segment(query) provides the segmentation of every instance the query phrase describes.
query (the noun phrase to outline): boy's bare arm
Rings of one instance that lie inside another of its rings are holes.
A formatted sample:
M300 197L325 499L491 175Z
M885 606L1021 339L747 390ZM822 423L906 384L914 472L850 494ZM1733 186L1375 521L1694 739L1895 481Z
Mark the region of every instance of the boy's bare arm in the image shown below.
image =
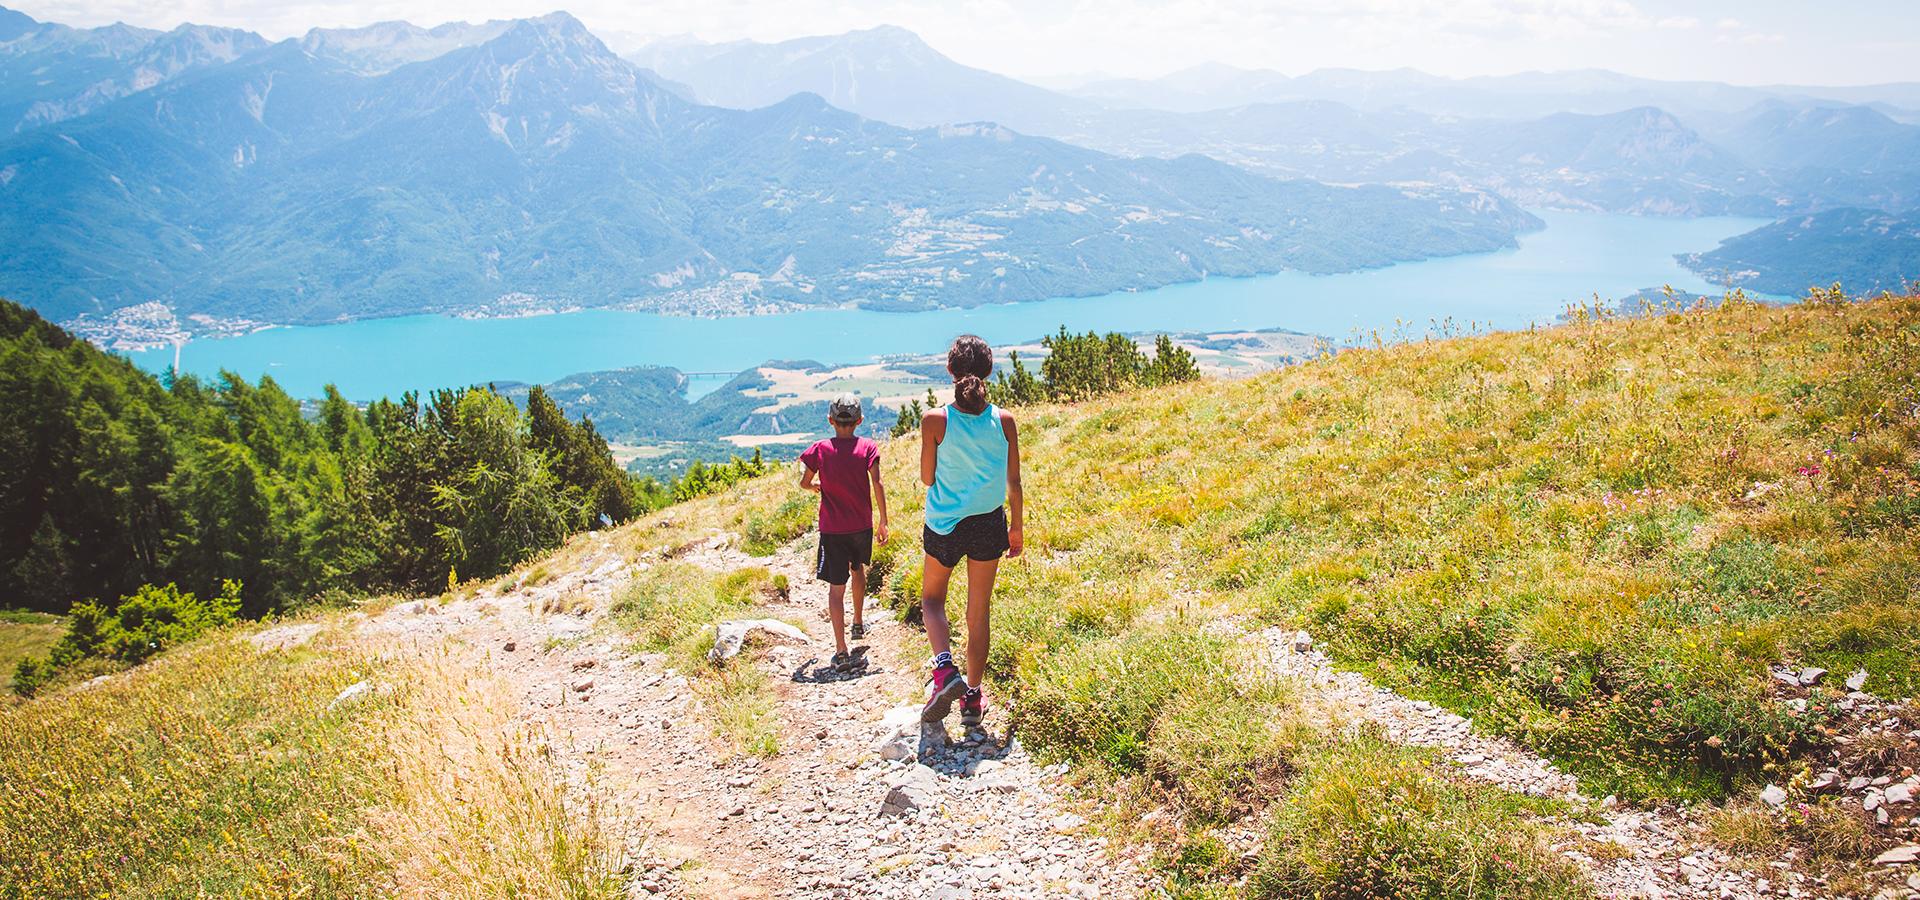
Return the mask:
M877 462L870 471L873 497L877 508L876 537L881 544L885 544L889 538L889 517L883 480L880 468Z
M803 466L803 471L799 486L804 490L817 493L820 493L820 487L815 479L817 474L814 469Z

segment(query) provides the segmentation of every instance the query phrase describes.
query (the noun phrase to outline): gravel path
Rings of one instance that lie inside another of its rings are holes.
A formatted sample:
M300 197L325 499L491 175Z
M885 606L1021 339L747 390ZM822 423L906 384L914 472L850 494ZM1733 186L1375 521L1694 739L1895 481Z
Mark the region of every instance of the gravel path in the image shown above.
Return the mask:
M443 644L469 653L523 691L523 715L552 735L551 753L576 784L606 798L632 834L630 895L724 898L1136 897L1148 883L1136 862L1088 831L1064 787L1065 768L1042 767L1005 734L921 728L916 720L926 652L920 634L869 608L871 664L862 677L839 678L819 665L832 651L823 586L813 581L798 543L770 558L748 558L719 535L681 557L719 572L759 565L790 578L787 608L770 612L805 626L807 645L777 645L733 663L763 665L778 692L779 752L770 758L727 755L712 739L688 682L658 655L629 652L630 642L597 626L634 567L606 540L548 583L442 604L432 600L403 603L361 624L361 631L421 648Z

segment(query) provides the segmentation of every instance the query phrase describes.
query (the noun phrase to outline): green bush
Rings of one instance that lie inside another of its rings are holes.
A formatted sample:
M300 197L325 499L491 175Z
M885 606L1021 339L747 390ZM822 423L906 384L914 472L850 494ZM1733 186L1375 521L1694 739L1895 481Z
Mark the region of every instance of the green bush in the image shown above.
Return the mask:
M77 605L69 615L67 631L43 659L24 658L17 666L13 678L13 689L29 697L50 681L86 659L104 659L134 665L169 647L178 645L237 620L243 586L229 579L218 596L203 600L171 583L163 586L146 585L124 599L111 611L91 601Z
M818 498L811 493L797 493L784 501L767 516L756 512L748 515L744 524L743 549L751 555L764 556L774 553L782 546L807 532L816 525L818 513Z

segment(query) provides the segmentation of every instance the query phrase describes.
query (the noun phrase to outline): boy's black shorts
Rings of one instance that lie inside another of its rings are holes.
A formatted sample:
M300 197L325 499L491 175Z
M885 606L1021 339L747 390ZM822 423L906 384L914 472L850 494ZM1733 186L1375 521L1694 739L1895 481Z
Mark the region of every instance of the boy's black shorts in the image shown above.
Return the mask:
M844 585L848 583L852 566L866 566L871 564L873 531L869 529L858 532L829 534L820 534L815 577L832 585Z
M978 561L997 560L1009 550L1007 519L1003 507L990 512L967 517L961 520L950 534L942 535L923 526L923 541L926 553L946 568L954 568L963 556Z

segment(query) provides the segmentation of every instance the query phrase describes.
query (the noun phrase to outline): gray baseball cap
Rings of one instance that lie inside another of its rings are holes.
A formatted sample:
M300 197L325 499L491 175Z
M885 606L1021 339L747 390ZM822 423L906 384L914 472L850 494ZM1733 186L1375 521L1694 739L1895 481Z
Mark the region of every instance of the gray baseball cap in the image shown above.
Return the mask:
M844 392L837 397L830 403L830 417L835 423L851 424L862 419L862 402L856 395L850 392Z

